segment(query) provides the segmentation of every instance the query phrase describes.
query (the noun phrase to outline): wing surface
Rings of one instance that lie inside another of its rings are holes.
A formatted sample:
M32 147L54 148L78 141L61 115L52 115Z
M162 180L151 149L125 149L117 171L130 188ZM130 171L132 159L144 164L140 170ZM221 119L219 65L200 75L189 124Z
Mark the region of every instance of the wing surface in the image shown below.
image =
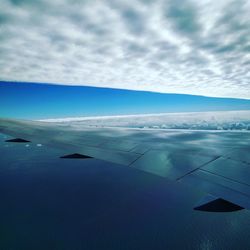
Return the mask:
M250 133L246 131L203 131L181 130L151 129L136 129L126 128L78 126L72 126L60 123L49 123L43 122L0 119L0 132L10 135L16 138L63 149L65 155L74 154L80 154L115 163L134 168L178 182L189 185L202 190L212 195L229 201L250 210Z

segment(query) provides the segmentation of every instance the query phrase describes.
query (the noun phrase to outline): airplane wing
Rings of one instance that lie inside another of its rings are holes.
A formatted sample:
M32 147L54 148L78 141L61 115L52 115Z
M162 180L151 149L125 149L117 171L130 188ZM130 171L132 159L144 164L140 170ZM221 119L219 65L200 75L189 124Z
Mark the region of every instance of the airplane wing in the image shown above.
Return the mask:
M233 211L245 208L250 210L250 132L246 131L205 131L183 130L151 129L120 128L110 127L78 126L61 123L53 123L4 119L0 119L0 132L9 135L14 138L8 142L28 142L46 145L52 147L61 148L65 154L57 157L66 158L94 158L111 162L134 168L174 181L193 186L193 187L204 191L208 194L195 208L196 210L211 211Z

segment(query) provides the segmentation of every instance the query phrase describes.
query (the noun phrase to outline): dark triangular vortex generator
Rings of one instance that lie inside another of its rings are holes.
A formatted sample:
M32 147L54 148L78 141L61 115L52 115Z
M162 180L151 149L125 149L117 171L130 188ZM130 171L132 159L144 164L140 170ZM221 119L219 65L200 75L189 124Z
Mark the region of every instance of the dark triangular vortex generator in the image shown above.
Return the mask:
M17 138L13 139L5 140L5 142L11 142L22 143L26 143L30 142L30 141L20 138Z
M73 154L62 156L59 158L72 159L83 159L94 158L86 155L75 153Z
M219 199L216 199L200 206L194 208L194 210L204 211L209 212L231 212L240 210L244 209L244 208L240 206L228 201L221 198L217 198Z

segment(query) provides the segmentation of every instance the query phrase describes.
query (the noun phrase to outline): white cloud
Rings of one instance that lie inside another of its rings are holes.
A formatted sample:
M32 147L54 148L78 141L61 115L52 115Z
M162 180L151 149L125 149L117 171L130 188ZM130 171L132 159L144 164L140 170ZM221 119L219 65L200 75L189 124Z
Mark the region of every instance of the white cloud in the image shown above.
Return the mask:
M135 0L131 1L113 0L100 1L80 0L60 0L55 1L43 0L36 1L28 0L1 0L0 7L0 80L9 80L43 82L65 84L98 86L175 93L198 94L212 96L250 98L250 0L226 0L220 1L204 0L200 1L190 0L153 0Z
M88 117L72 117L66 118L48 119L40 120L40 121L61 123L79 128L87 126L116 127L148 128L173 129L190 129L213 130L250 130L250 111L220 111L214 112L198 112L176 113L147 114L135 115L104 116Z

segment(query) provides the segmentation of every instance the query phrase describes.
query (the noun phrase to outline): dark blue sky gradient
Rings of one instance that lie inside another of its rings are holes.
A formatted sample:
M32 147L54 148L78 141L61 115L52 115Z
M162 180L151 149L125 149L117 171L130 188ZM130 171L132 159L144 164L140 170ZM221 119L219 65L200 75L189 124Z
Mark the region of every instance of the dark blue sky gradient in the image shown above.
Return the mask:
M230 110L250 110L250 100L235 99L227 98L215 98L199 96L176 94L167 94L139 91L133 91L116 89L104 88L68 86L44 84L0 82L0 117L13 118L33 119L84 116L108 115L127 114L157 113L166 112L188 112Z

